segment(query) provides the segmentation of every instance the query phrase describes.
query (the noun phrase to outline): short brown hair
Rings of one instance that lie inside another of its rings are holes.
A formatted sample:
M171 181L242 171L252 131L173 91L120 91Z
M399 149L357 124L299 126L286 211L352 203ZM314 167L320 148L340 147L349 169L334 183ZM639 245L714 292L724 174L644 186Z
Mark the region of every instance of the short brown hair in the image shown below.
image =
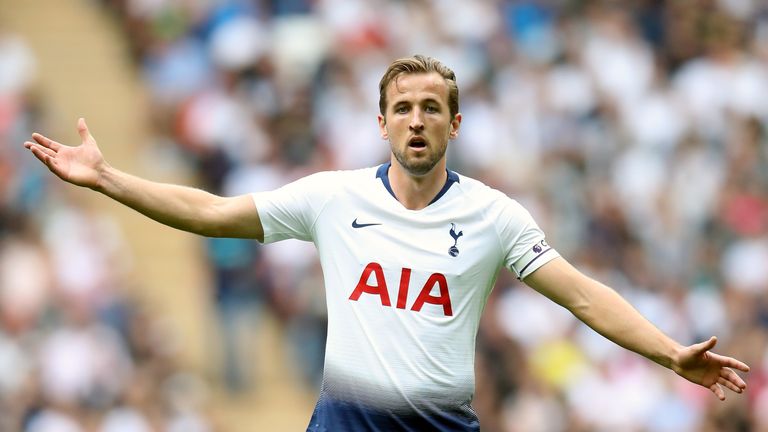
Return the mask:
M389 84L402 74L412 74L436 72L444 78L448 86L449 91L448 102L450 112L452 119L459 111L459 93L455 73L449 68L434 58L422 55L416 55L409 57L401 58L392 62L385 72L379 84L380 95L379 106L381 115L385 116L387 103L386 96L386 90Z

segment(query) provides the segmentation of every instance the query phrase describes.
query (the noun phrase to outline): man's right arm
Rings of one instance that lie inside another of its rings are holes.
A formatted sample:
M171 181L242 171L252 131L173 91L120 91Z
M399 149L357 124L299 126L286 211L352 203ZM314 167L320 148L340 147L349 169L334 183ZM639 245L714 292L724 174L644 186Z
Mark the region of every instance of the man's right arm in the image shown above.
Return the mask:
M244 195L233 197L221 197L199 189L178 185L153 182L131 175L109 167L102 173L100 183L94 189L139 212L163 224L182 230L210 237L254 238L263 241L263 229L251 195Z
M26 142L25 146L56 175L67 182L98 191L135 210L161 223L182 230L210 237L226 237L253 238L263 242L263 229L254 202L249 194L235 197L221 197L202 190L184 186L152 182L120 171L112 167L104 160L94 138L90 134L84 120L80 119L78 123L78 131L82 139L82 145L74 147L63 145L40 134L33 134L33 141Z

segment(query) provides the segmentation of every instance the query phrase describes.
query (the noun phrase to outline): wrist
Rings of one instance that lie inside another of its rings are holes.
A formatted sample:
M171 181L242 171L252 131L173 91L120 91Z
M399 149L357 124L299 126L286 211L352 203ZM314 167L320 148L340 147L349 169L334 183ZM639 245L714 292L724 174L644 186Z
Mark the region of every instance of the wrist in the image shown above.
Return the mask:
M104 160L99 168L96 169L96 174L93 186L89 187L93 190L101 193L109 196L108 189L109 189L108 185L112 183L110 179L114 177L115 173L113 168Z
M681 359L683 355L683 350L685 347L677 343L674 343L670 350L669 354L666 356L665 361L662 365L670 369L676 373L679 373L681 369Z

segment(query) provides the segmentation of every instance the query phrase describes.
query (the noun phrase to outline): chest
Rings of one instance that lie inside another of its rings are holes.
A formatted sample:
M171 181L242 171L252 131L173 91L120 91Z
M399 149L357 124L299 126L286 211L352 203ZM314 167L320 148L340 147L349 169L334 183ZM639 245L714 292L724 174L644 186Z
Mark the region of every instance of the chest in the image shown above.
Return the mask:
M406 269L428 276L437 273L457 278L476 277L479 272L489 273L501 261L501 249L499 240L492 221L485 217L482 210L460 205L449 205L423 212L406 211L370 201L349 201L335 202L317 222L318 231L316 237L319 251L328 250L337 258L363 266L373 263L379 264L384 268L400 271Z

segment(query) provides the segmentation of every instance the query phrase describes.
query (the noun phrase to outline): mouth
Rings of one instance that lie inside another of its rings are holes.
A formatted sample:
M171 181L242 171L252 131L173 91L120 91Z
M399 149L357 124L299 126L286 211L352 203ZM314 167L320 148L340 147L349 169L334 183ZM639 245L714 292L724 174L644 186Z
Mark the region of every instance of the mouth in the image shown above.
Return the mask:
M422 150L426 148L427 146L427 142L425 138L421 136L414 136L409 139L408 143L408 147L415 150Z

